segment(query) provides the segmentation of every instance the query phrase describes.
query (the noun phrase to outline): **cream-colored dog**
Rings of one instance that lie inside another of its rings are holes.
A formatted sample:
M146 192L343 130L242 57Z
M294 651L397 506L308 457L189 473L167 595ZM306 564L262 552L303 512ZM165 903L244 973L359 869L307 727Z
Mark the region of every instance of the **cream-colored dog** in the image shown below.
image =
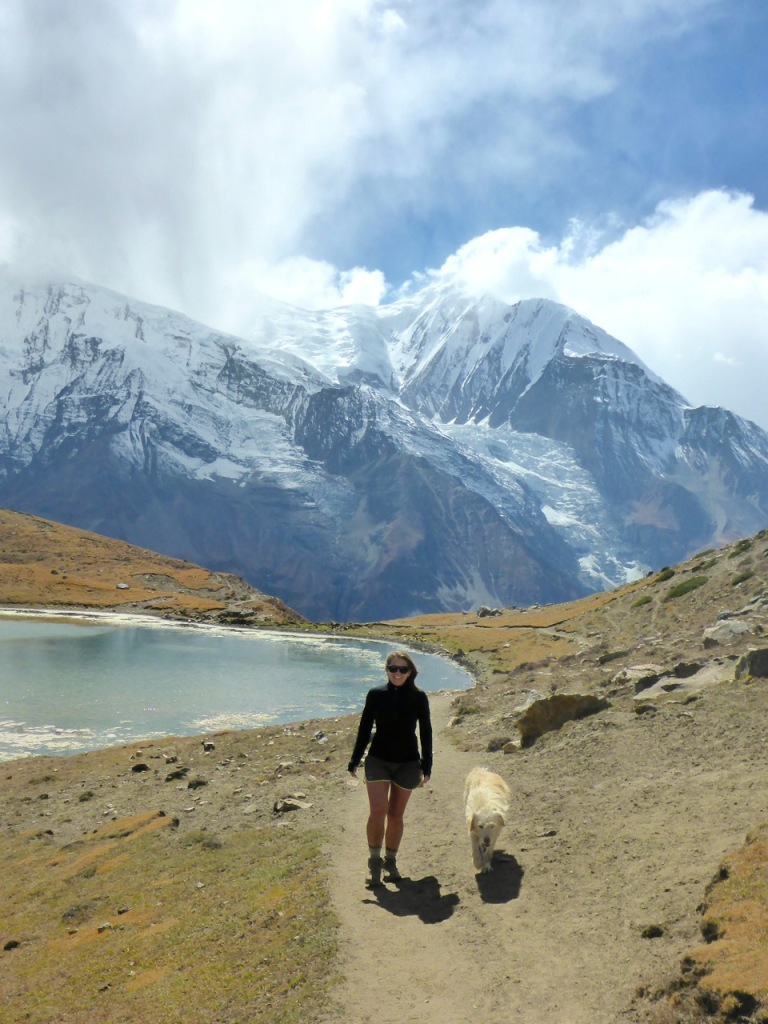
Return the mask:
M498 838L509 814L510 790L502 776L477 766L469 772L465 784L464 794L466 819L471 841L473 862L477 872L486 873L492 871L492 857Z

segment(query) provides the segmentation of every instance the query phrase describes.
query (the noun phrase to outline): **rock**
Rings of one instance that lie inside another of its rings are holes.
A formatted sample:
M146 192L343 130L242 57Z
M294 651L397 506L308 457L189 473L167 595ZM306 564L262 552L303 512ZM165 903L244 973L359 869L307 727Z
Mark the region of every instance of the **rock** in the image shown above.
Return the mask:
M685 679L695 675L701 671L704 666L702 663L694 662L688 663L680 662L673 669L673 675L679 679Z
M496 616L500 616L503 612L497 608L493 608L486 606L480 606L476 613L478 618L483 617Z
M187 785L187 789L195 789L203 787L208 784L207 780L198 777L189 781Z
M135 764L131 767L131 771L135 773L139 773L149 771L149 766L143 762Z
M535 738L549 731L556 730L569 721L579 719L605 709L611 705L608 700L591 695L569 694L556 694L533 702L524 711L517 724L523 746L529 745Z
M527 691L527 695L522 705L518 706L516 709L518 713L523 711L538 701L545 699L545 694L536 690Z
M303 793L297 793L288 795L275 801L273 808L273 813L280 814L295 810L308 809L312 807L312 803L306 801L306 795Z
M706 628L703 633L703 641L705 648L728 642L751 632L749 625L738 620L726 620L720 622L714 626Z
M685 701L694 699L707 687L732 680L734 676L733 661L728 659L716 659L700 666L694 674L677 676L664 675L653 685L635 694L636 712L646 710L649 704L672 698L678 701Z
M736 679L742 680L750 678L768 678L768 648L762 648L760 649L752 649L738 659L735 669L735 675Z
M511 741L511 737L507 736L500 737L495 737L489 740L486 747L486 752L495 752L504 749Z
M611 680L613 685L632 684L635 694L653 685L665 674L664 667L651 663L632 666L626 666L614 675Z
M657 710L655 706L647 701L636 703L634 710L637 715L649 713L655 714Z
M609 662L626 656L630 652L625 649L620 649L615 651L605 653L599 656L597 660L599 665L603 665L609 663Z
M215 750L215 742L208 740L203 740L202 744L204 752L210 752Z

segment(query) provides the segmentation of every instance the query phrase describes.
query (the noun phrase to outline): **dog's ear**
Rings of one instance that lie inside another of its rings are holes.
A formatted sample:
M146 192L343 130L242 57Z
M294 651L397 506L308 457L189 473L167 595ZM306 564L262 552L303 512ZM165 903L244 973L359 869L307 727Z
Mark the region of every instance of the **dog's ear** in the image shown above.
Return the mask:
M470 825L470 831L476 831L477 827L477 814L478 813L474 812L471 818Z

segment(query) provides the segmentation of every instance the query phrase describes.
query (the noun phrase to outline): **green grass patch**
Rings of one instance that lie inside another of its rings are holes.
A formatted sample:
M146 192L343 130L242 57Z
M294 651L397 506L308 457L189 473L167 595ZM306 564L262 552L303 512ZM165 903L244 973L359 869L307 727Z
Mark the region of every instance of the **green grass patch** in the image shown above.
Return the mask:
M631 608L638 608L652 603L653 599L650 595L644 595L631 604Z
M705 584L708 580L708 576L694 576L682 582L670 589L663 600L667 601L678 598L687 594L697 589Z
M690 571L693 573L707 571L712 568L717 564L717 558L712 558L705 561L701 562L694 566L692 566Z
M749 570L739 573L731 582L731 586L735 586L751 578L755 575L754 571Z
M675 570L669 567L663 567L658 573L655 578L655 582L664 582L672 578L675 574Z
M15 944L0 956L0 979L5 1019L40 1024L66 1020L70 1024L134 1024L137 1020L240 1024L298 1024L313 1019L326 1004L334 970L336 921L329 909L320 834L278 824L226 830L220 837L202 831L188 834L155 822L116 836L100 832L60 850L40 833L3 839L0 843L0 903L3 907L3 942Z

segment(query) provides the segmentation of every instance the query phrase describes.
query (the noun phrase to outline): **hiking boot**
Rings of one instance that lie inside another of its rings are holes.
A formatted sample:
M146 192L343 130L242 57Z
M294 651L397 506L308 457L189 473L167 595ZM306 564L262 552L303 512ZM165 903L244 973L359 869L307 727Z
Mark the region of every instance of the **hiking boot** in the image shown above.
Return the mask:
M397 881L401 879L401 875L398 869L395 855L387 855L384 860L385 881Z
M381 876L383 864L383 859L379 856L371 856L368 861L369 877L366 884L369 888L381 885Z

